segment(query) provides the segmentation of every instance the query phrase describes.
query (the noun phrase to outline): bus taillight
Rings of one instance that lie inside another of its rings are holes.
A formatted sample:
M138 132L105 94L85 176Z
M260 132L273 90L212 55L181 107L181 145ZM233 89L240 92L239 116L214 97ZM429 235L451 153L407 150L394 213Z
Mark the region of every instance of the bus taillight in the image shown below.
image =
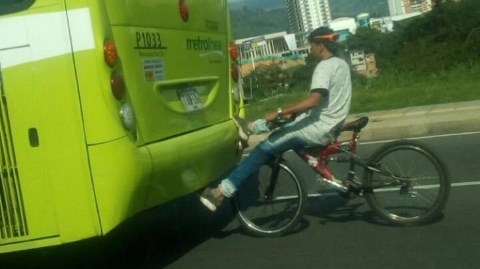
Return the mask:
M105 61L106 62L108 66L112 67L117 63L118 59L118 55L117 50L115 44L112 40L108 39L107 38L104 42L104 48L103 46L104 51L104 55Z
M118 72L114 72L111 74L110 83L112 92L114 96L117 100L122 100L125 94L125 82L123 76Z
M189 17L189 13L188 6L186 0L179 0L179 9L180 15L182 19L184 22L188 21Z
M239 54L237 45L232 41L231 43L230 41L229 48L229 53L232 61L236 61L238 58Z
M129 103L125 103L121 106L120 110L120 114L121 120L125 128L130 131L134 132L135 130L136 124L135 117L133 109Z
M238 82L240 74L239 69L236 63L233 63L231 66L231 76L234 81L234 82Z
M228 47L231 60L233 62L231 66L231 75L232 79L236 82L238 82L239 77L240 73L237 65L237 61L239 56L239 53L237 45L233 42L233 41L229 43L229 47Z

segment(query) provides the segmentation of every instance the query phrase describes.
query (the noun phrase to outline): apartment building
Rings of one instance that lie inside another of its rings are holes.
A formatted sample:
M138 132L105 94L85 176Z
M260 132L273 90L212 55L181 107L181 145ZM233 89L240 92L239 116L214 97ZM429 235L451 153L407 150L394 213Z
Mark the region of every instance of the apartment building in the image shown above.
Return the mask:
M286 8L288 13L290 29L290 32L295 33L308 33L321 26L326 25L332 20L331 12L330 9L329 0L286 0Z
M391 16L395 16L408 14L416 12L420 12L422 13L426 12L431 11L433 6L432 1L433 0L388 0L388 2L390 13Z

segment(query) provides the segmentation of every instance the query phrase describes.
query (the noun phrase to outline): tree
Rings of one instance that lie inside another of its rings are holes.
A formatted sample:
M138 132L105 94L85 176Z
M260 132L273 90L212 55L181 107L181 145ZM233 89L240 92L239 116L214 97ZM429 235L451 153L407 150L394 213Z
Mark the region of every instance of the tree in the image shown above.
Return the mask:
M377 62L377 66L382 68L388 66L391 61L398 53L402 45L402 44L399 32L383 33L375 29L367 28L359 28L354 36L353 34L347 41L346 44L349 51L359 50L363 50L367 53L375 53Z
M441 5L441 3L445 0L432 0L432 4L434 9L440 9Z
M382 69L391 68L398 71L433 72L450 68L458 63L473 61L480 53L477 40L480 39L480 9L476 0L463 0L459 2L448 1L442 3L442 8L438 8L421 16L404 21L395 24L394 33L382 33L373 29L363 28L358 29L356 34L347 40L347 45L349 50L361 49L367 52L375 53L378 67Z
M272 64L270 65L261 65L259 66L247 76L243 78L244 83L244 87L249 88L251 91L255 99L261 99L270 97L284 92L288 89L286 86L287 82L290 80L290 76L288 72L284 70L277 64Z

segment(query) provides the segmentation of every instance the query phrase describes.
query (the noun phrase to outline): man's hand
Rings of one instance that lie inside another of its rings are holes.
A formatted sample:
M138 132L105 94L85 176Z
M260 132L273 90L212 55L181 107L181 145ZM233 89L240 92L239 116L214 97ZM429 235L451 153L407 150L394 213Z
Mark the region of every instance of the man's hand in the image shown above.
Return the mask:
M267 121L268 122L273 122L277 120L279 115L278 114L276 111L272 111L274 112L269 112L265 114L265 118ZM288 113L290 114L282 114L281 117L286 120L295 119L294 114Z
M271 112L268 112L265 114L265 118L267 122L271 122L275 121L278 117L278 113L275 111Z
M298 113L304 112L315 107L320 104L321 98L322 98L322 94L313 90L306 98L299 102L289 106L283 107L283 111L282 116L285 119L289 120L293 118ZM269 122L275 121L278 117L278 113L276 111L272 112L265 113L265 119Z

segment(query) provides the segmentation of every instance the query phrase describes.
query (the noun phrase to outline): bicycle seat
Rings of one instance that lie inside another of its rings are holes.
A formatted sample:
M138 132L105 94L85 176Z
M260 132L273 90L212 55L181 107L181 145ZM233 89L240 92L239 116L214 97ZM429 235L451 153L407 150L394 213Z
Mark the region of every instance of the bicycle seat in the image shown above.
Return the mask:
M369 121L369 119L367 116L363 116L351 122L344 124L341 128L340 127L336 133L336 135L338 135L343 132L346 131L350 131L359 132L366 126Z

